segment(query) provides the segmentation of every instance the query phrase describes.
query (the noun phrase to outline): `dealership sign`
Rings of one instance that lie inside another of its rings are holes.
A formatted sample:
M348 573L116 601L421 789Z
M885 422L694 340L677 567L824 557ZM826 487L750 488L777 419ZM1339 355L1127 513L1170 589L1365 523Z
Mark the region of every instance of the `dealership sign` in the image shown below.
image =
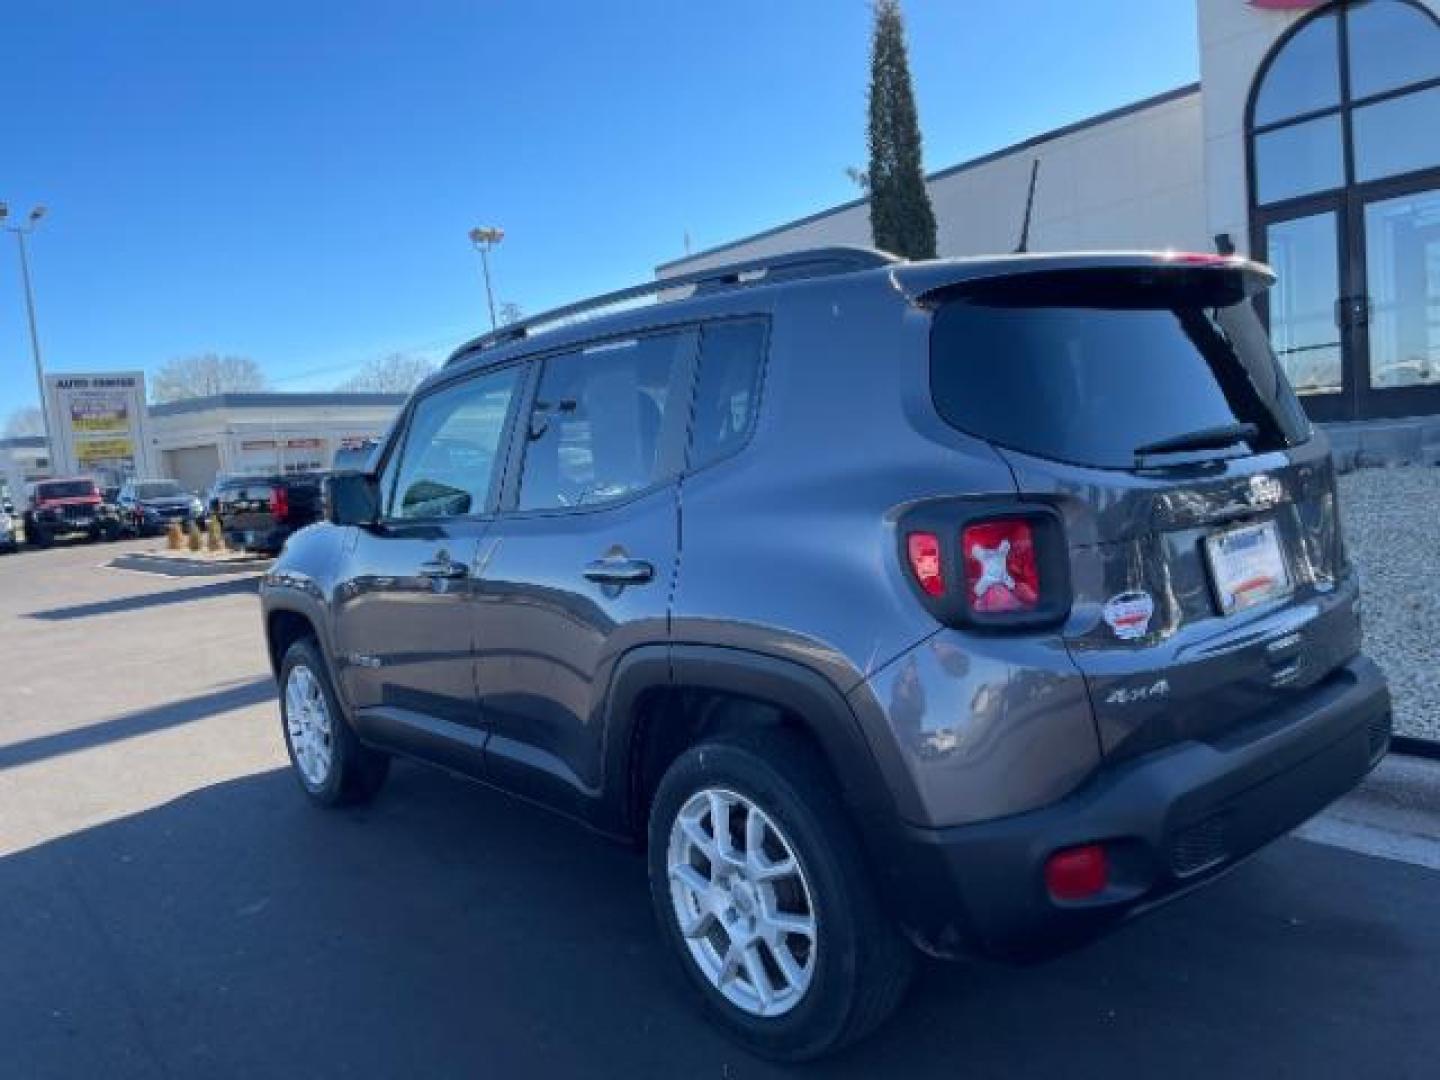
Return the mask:
M118 481L126 477L150 475L144 376L141 372L48 375L45 380L48 413L52 427L53 469L56 475L83 474L107 481Z

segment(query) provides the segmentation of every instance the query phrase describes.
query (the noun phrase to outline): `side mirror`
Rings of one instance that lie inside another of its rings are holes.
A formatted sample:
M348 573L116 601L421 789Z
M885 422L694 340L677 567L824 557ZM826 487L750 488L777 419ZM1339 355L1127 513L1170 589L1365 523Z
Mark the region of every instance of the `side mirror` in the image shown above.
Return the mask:
M378 480L373 476L358 472L344 472L329 475L325 481L325 495L326 517L330 523L343 526L362 526L371 525L378 521L380 514L380 494Z

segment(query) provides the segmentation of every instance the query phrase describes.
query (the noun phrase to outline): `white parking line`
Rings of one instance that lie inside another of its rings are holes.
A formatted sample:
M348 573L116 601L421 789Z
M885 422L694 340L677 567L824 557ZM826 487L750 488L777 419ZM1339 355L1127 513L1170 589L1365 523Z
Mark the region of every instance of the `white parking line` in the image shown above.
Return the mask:
M1390 829L1329 814L1324 814L1303 825L1291 834L1300 839L1440 871L1440 841L1430 836Z

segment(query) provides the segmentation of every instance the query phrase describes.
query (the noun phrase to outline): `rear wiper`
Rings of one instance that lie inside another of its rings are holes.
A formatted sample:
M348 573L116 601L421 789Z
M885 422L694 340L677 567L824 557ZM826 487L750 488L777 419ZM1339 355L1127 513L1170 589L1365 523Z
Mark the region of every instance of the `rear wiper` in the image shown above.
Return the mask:
M1259 434L1259 427L1252 423L1242 422L1202 429L1149 443L1135 449L1136 458L1175 453L1179 453L1227 447L1238 442L1254 440Z

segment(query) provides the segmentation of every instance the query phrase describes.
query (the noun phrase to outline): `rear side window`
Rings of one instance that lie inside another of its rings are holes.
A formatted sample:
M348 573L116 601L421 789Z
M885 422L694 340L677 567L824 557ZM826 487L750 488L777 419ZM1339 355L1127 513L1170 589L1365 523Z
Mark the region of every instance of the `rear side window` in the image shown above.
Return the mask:
M686 391L679 384L688 377L696 343L693 330L596 344L579 353L566 353L546 360L531 415L519 503L520 510L546 510L611 502L662 480L667 465L663 448L685 420Z
M458 517L483 513L498 469L500 446L509 409L520 378L520 368L512 367L469 379L423 398L416 403L398 460L389 516L396 519L429 519Z
M1160 307L1155 296L1076 295L1074 303L1038 306L1034 289L1021 296L997 293L954 300L937 309L931 333L931 388L937 411L952 426L1001 446L1052 459L1105 468L1135 468L1139 449L1208 430L1253 423L1257 435L1203 452L1204 457L1275 449L1304 440L1309 428L1293 392L1282 375L1251 305L1245 300L1212 307L1180 295Z
M690 462L692 468L698 468L737 451L748 438L757 417L760 380L766 340L765 325L759 322L722 322L707 325L703 330L694 408Z

